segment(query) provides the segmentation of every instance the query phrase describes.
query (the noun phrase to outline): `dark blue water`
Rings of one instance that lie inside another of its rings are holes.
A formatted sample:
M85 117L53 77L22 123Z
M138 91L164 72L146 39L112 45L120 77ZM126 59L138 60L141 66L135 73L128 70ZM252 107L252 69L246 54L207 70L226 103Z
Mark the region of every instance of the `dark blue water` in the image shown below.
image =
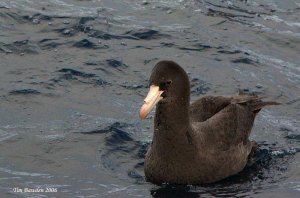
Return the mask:
M300 2L291 0L220 1L207 0L145 1L127 0L118 2L106 0L52 0L48 1L18 0L1 0L0 8L0 197L201 197L299 197L300 193L300 120L300 22ZM249 163L245 170L237 175L217 183L201 186L157 186L145 181L143 170L143 159L152 138L153 124L153 112L146 121L141 122L138 117L138 111L148 90L148 80L152 67L160 60L172 59L184 67L191 79L191 92L193 100L207 94L218 95L236 94L240 90L280 102L282 105L265 109L258 114L251 138L260 144L256 160ZM26 188L43 190L45 192L24 192Z

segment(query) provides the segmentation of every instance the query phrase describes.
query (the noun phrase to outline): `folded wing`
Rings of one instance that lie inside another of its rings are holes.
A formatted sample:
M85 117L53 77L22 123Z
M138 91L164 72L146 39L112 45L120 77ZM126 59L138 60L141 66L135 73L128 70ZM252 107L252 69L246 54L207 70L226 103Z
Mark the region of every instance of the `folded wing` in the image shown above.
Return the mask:
M194 130L199 132L207 145L211 145L215 149L226 151L231 147L242 143L245 144L249 144L249 137L254 121L256 115L265 105L276 105L280 103L266 101L262 101L260 97L251 95L238 95L230 97L216 96L207 96L198 100L191 104L190 109L190 118L193 124Z

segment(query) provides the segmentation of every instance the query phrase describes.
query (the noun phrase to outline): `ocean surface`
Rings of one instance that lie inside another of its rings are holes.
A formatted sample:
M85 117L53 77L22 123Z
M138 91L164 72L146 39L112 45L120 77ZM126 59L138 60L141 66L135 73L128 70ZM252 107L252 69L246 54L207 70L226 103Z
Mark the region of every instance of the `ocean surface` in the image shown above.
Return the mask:
M125 0L121 1L111 0L0 0L0 197L116 197L252 197L300 197L300 14L300 0L246 0L228 1L206 0ZM235 94L239 91L256 94L269 100L273 100L283 103L278 106L267 107L258 114L250 139L256 140L260 145L256 162L237 175L217 183L200 186L175 186L167 185L157 186L145 181L143 170L144 155L152 139L153 125L153 111L146 121L139 121L138 112L148 91L148 80L152 68L159 60L174 60L187 71L191 81L191 95L194 100L207 94L216 95L226 95Z

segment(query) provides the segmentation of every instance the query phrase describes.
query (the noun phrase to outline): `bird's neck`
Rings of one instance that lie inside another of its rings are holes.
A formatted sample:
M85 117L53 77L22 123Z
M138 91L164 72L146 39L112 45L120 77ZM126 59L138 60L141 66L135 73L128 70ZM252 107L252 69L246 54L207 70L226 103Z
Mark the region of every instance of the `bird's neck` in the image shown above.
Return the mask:
M160 126L162 126L166 127L171 125L176 128L188 127L189 123L189 102L188 102L184 100L176 100L176 102L170 101L171 102L162 103L158 103L155 114L155 127L160 128Z
M165 153L170 152L174 149L172 146L178 147L178 145L188 148L192 143L191 137L190 132L191 134L191 128L189 118L189 101L181 100L183 101L177 100L173 104L167 103L159 103L157 106L155 115L153 143L153 146L160 151Z

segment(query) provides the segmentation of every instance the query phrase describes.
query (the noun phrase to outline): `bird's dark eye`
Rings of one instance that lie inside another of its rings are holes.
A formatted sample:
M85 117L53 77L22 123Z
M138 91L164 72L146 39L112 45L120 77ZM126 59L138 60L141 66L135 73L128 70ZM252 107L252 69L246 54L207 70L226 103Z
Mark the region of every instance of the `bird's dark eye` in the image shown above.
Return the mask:
M172 83L173 82L170 80L165 83L168 85Z
M162 90L166 90L167 88L172 82L170 79L169 81L161 82L159 85L159 89Z

